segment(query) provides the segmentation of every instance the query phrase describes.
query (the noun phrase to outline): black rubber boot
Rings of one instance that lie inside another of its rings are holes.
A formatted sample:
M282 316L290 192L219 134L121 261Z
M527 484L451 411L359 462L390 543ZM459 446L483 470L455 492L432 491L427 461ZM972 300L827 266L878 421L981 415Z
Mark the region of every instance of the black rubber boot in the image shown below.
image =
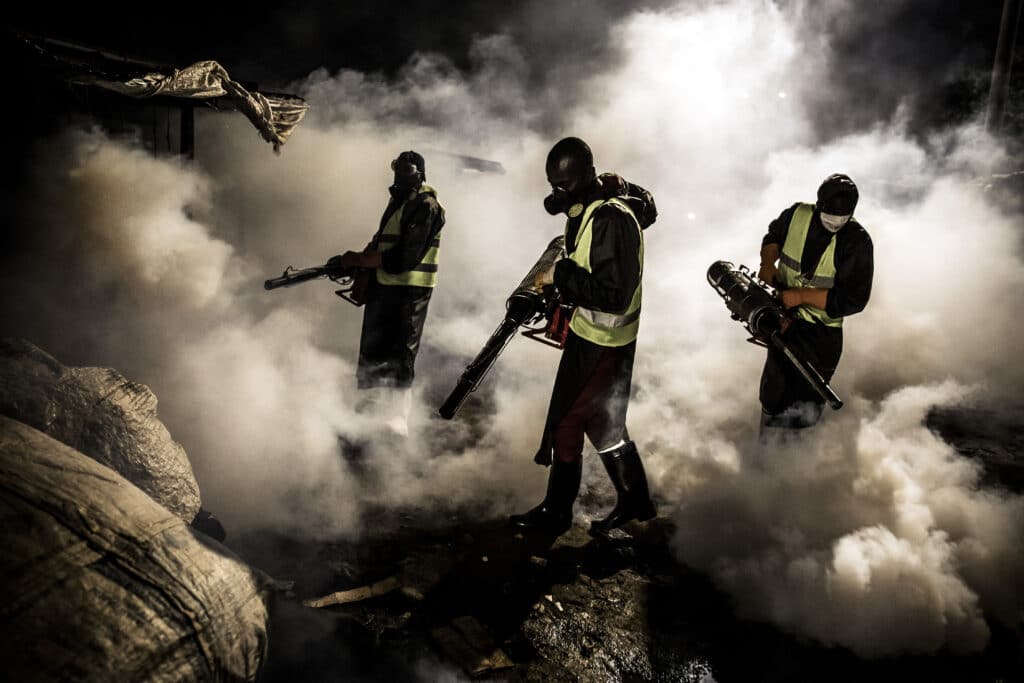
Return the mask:
M568 531L572 525L572 507L580 488L582 469L582 460L571 463L565 463L556 458L551 466L545 499L536 507L525 513L511 516L510 521L515 527L527 531L541 531L558 534Z
M656 509L650 497L645 471L634 443L630 441L619 448L599 454L617 493L617 502L610 514L604 519L591 522L590 534L605 535L612 530L634 520L645 521L656 517Z

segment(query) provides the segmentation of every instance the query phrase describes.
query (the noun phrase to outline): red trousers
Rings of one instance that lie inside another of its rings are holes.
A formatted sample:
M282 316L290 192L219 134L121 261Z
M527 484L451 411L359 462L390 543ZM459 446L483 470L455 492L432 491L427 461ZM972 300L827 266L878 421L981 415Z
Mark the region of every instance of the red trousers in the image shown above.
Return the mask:
M566 414L553 430L553 443L554 457L565 463L578 462L582 456L585 434L598 450L614 445L625 436L625 426L623 422L625 411L616 405L616 401L628 401L628 387L623 391L616 384L616 370L617 358L616 349L610 348L603 351L592 374Z

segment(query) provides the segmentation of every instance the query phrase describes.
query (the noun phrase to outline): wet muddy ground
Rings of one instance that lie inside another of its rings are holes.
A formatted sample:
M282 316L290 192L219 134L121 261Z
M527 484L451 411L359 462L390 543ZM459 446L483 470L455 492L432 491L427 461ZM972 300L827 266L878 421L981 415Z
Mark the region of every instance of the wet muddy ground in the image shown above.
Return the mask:
M992 638L985 652L970 657L943 654L864 661L842 648L824 646L788 635L769 625L738 620L729 597L716 589L707 577L680 565L669 549L673 523L665 518L628 529L632 536L612 543L594 541L580 526L558 539L519 536L502 520L478 520L469 512L444 518L426 518L412 510L374 514L376 533L355 543L307 543L271 534L247 534L228 541L241 555L276 578L295 585L273 597L269 655L262 681L408 680L601 681L1011 681L1024 679L1024 624L1012 629L992 621ZM964 453L985 463L987 482L1021 492L1024 482L1024 436L1018 414L1002 415L977 410L933 411L928 423ZM369 600L314 609L302 605L304 600L375 583L387 592Z

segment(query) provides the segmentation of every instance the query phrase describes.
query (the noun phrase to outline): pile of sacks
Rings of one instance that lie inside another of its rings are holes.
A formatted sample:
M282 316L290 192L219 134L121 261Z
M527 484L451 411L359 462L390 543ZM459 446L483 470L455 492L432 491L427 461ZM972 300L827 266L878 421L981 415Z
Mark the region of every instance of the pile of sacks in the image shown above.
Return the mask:
M11 680L254 680L267 651L266 581L209 535L224 537L218 522L201 509L199 489L187 456L156 416L156 398L149 389L105 368L69 368L24 340L0 339L0 521L5 551L0 556L0 621L3 631L4 667Z

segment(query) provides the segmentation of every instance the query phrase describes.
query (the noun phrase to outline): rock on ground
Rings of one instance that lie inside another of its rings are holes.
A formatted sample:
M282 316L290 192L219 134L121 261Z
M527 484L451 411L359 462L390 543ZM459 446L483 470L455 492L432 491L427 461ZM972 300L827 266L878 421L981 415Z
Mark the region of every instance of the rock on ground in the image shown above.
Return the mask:
M0 413L36 428L72 448L115 470L185 522L192 522L200 508L199 488L185 450L174 440L157 416L157 399L147 386L128 380L114 369L89 367L69 368L25 340L0 338Z
M224 547L194 534L191 529L120 475L25 424L0 416L0 520L4 550L0 557L0 655L6 680L143 681L254 680L267 650L267 609L254 573Z

